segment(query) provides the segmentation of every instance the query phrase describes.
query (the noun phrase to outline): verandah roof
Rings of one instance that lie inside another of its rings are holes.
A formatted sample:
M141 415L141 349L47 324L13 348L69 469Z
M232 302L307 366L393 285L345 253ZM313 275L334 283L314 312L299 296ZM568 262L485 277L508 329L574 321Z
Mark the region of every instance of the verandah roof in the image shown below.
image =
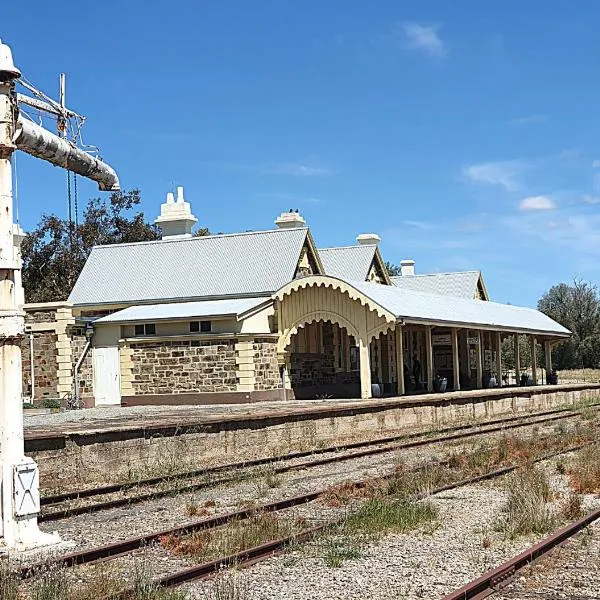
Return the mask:
M324 276L311 276L288 283L273 296L283 301L285 295L307 286L322 286L335 288L366 305L388 319L403 320L408 323L419 323L444 326L466 327L545 335L553 337L569 337L570 331L546 315L535 309L473 299L453 297L401 289L396 287L361 281L346 281L337 278Z

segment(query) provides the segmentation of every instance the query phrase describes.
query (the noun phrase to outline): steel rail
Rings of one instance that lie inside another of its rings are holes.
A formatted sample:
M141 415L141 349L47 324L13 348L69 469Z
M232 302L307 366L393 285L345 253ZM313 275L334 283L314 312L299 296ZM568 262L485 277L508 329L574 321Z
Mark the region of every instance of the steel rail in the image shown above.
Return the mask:
M20 570L21 578L26 579L53 565L72 566L110 560L126 555L166 536L179 536L214 528L235 521L243 520L257 514L276 512L311 502L331 491L332 486L318 490L293 496L258 506L220 514L176 527L137 536L116 542L66 554L44 561L24 566ZM428 494L441 492L472 483L494 478L511 472L517 469L519 465L511 465L443 486ZM359 489L372 483L385 481L396 477L397 473L393 472L385 475L352 482L355 487ZM568 448L545 454L532 462L539 462L566 453L576 451L589 444L577 444ZM415 467L407 472L415 472L436 466L444 465L447 461L438 461Z
M209 578L219 572L222 568L230 566L246 566L263 561L282 551L291 543L306 541L325 530L341 523L345 517L319 525L290 536L266 542L260 545L198 565L193 566L156 579L152 582L155 586L165 588L174 587L190 581ZM496 478L512 472L519 468L519 465L511 465L441 486L427 492L415 495L411 499L415 501L464 486ZM566 449L546 454L534 460L534 464L565 453L579 450L588 444L581 444ZM128 600L131 596L133 590L128 588L107 596L101 600ZM460 600L463 596L453 597L443 600ZM378 479L389 479L395 475L391 474ZM465 598L480 598L474 596Z
M520 554L503 563L499 566L486 572L479 577L444 597L443 600L480 600L496 593L506 586L525 568L536 562L566 542L576 534L600 518L600 507L595 509L576 521L559 529L546 538L535 544Z
M338 455L295 464L275 467L272 472L279 474L310 468L406 449L479 436L506 430L515 429L579 416L582 412L572 411L557 415L539 418L539 415L494 421L500 425L459 426L457 429L447 428L451 431L460 431L449 435L430 437L395 444L381 448L372 448L343 455ZM236 481L239 476L238 472L232 475L211 481L206 481L126 498L122 498L94 504L43 513L38 516L38 523L59 520L86 513L117 508L177 494L187 493ZM336 448L364 447L385 444L385 440L380 439L369 442L359 442L349 446L340 446ZM422 437L429 434L411 434L388 439L392 440ZM282 459L259 459L255 462L265 465ZM221 472L227 468L226 466L214 467L213 472ZM117 486L106 486L116 493L122 489ZM151 481L163 482L171 480L157 478ZM335 452L336 450L332 448L320 452ZM127 490L136 484L127 484ZM209 473L210 469L204 469L203 474ZM289 454L284 460L291 460ZM463 431L466 429L474 429L474 431Z

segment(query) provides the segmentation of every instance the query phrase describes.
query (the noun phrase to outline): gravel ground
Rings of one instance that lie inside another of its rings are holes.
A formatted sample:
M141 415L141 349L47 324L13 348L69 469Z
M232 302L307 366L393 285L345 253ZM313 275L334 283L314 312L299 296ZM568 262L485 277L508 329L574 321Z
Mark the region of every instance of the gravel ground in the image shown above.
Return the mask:
M328 567L324 560L326 545L322 542L314 542L295 552L288 553L252 567L239 575L242 585L247 588L247 598L254 600L348 600L352 599L405 600L439 598L525 549L540 538L528 537L512 541L506 540L493 527L507 499L501 478L485 485L464 487L434 496L432 500L440 511L438 527L409 533L388 535L378 542L370 544L362 550L362 557L344 562L340 568ZM568 488L565 478L555 472L554 461L548 461L542 466L552 473L551 484L559 499ZM187 587L191 599L205 598L214 584L209 581ZM587 497L586 506L597 505L599 500Z

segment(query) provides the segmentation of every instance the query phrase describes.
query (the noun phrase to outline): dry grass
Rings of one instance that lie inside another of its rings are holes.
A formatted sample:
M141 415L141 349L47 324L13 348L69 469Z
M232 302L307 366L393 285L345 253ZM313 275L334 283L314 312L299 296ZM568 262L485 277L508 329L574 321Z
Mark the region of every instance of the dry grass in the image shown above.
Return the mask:
M575 492L571 492L564 501L560 507L560 515L564 520L573 521L578 519L583 516L582 495Z
M191 500L185 503L184 511L187 516L206 516L210 514L210 512L205 506L201 506L197 501Z
M550 532L556 525L557 520L549 503L552 499L552 494L548 478L544 472L530 465L513 473L506 483L506 489L508 497L503 516L496 524L496 529L502 532L506 538L511 539L532 534L540 535Z
M163 547L177 555L191 556L206 561L236 553L274 539L292 536L304 526L304 521L300 522L289 519L285 519L271 513L260 513L245 520L232 522L219 528L193 533L189 536L181 537L172 535L161 538L160 542Z
M204 598L207 600L250 600L247 582L239 573L233 571L220 574L212 580L207 590L204 591Z
M10 562L6 559L0 559L0 599L5 600L18 600L19 596L19 579Z
M570 462L566 469L572 488L579 493L596 493L600 492L600 447L597 445L592 445L580 451Z
M600 381L600 369L593 369L581 369L563 370L558 372L558 376L559 382L566 383L589 382L596 382Z

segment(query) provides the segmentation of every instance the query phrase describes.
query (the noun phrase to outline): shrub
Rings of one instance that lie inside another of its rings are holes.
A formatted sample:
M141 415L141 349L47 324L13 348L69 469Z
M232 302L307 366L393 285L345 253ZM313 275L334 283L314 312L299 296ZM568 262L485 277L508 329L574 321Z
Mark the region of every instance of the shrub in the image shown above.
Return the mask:
M503 517L496 524L496 529L503 532L508 539L513 539L520 536L532 534L544 534L552 530L556 524L556 519L548 503L551 499L551 490L546 474L530 465L513 474L509 479L507 485L508 498Z

